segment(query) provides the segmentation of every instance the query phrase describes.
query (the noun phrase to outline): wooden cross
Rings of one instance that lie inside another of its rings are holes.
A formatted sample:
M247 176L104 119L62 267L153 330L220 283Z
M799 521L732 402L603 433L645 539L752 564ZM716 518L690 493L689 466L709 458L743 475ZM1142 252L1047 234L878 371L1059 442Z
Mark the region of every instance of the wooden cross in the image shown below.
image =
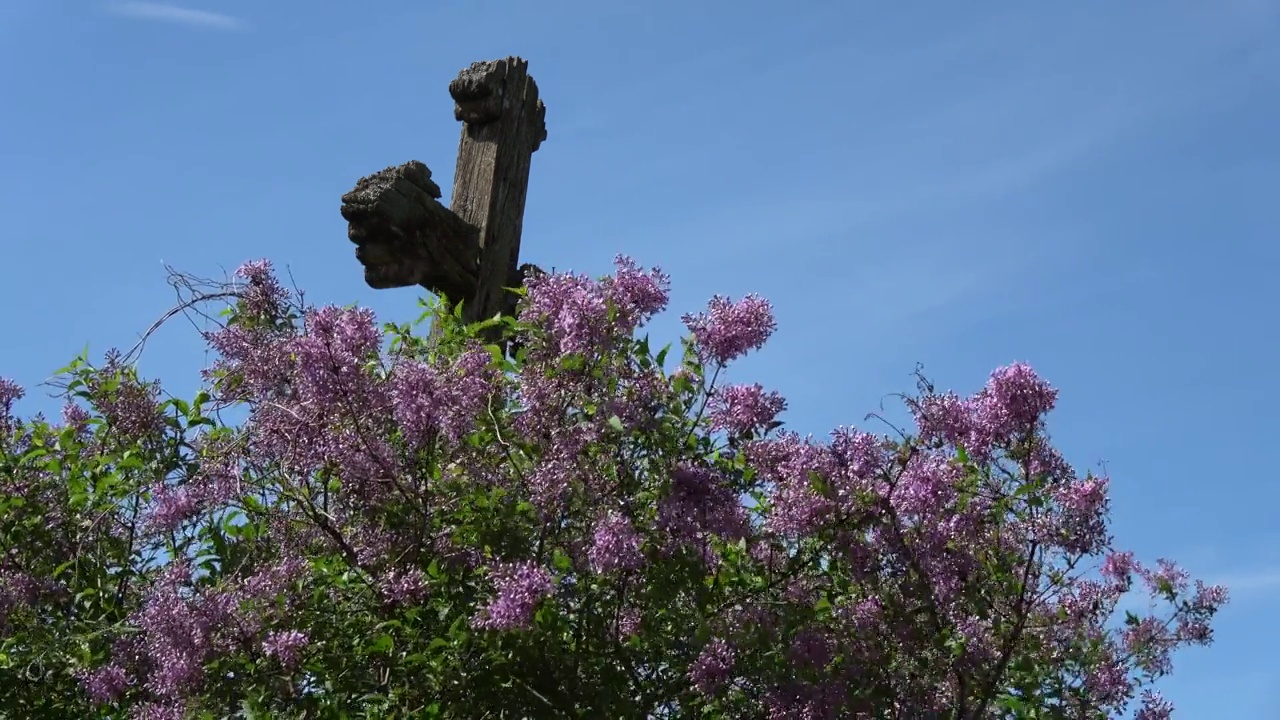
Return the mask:
M364 267L365 282L374 289L420 286L455 303L462 301L464 321L475 322L513 311L516 298L504 288L521 286L527 273L537 271L536 266L517 264L532 154L546 137L545 109L524 59L510 57L500 60L474 63L448 85L455 104L455 118L463 123L450 208L440 205L441 191L424 163L414 160L360 179L354 189L342 196L341 214L349 223L348 236L356 245L356 257Z

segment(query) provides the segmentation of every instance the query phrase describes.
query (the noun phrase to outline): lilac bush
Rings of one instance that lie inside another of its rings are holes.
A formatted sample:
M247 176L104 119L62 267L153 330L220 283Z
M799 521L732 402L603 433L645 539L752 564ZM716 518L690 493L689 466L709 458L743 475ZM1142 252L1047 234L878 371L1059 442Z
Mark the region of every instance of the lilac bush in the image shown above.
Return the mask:
M170 398L116 354L99 368L80 358L63 372L67 401L61 424L13 414L23 389L0 380L0 713L4 717L149 718L295 717L942 718L1166 718L1172 710L1156 689L1178 647L1211 643L1211 622L1227 591L1195 581L1169 560L1146 564L1114 545L1107 528L1109 478L1077 472L1051 444L1045 423L1058 393L1025 364L999 368L972 397L937 392L925 382L908 402L915 428L887 436L841 427L822 440L780 429L785 399L757 384L720 384L725 366L766 343L776 325L763 298L714 298L704 313L687 315L683 358L673 364L638 331L668 304L668 278L620 258L614 275L598 280L560 273L530 279L516 315L465 327L445 303L429 314L438 330L428 342L410 325L379 326L367 309L303 307L262 261L240 268L223 326L206 337L216 356L195 399ZM1150 616L1120 611L1120 600L1136 589L1158 600ZM496 330L515 343L514 358L485 342Z

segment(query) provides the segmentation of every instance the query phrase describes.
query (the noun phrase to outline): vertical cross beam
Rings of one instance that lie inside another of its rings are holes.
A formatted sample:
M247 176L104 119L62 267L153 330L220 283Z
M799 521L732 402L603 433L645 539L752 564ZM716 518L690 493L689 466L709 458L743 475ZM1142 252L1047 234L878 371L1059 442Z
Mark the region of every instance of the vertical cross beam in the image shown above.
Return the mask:
M517 284L520 243L532 154L546 137L545 106L539 99L537 85L527 72L528 62L512 56L504 60L474 63L450 83L449 90L455 102L455 118L463 123L450 208L460 218L477 229L480 255L476 291L464 309L464 318L471 322L489 318L507 309L509 301L504 288Z
M377 289L420 285L452 302L463 302L464 320L474 322L512 311L515 299L504 289L522 284L526 267L518 264L523 218L532 154L546 137L544 104L539 100L536 84L527 72L527 62L514 56L502 60L474 63L449 84L455 104L455 117L463 123L450 209L438 203L441 193L426 165L415 160L360 179L353 190L343 195L341 213L349 223L348 236L357 246L355 255L364 267L366 284Z

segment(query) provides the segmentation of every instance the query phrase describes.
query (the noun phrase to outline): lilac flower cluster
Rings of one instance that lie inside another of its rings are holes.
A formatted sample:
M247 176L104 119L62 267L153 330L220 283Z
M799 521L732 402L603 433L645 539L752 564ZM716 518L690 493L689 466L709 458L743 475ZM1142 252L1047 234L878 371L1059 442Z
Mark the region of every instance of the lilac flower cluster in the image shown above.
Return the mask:
M382 596L388 603L398 606L412 606L422 601L427 591L427 580L424 574L419 568L412 567L401 569L396 567L388 571L380 581L379 586Z
M720 475L708 468L685 464L677 467L671 472L669 489L657 506L657 524L676 545L703 545L708 536L728 540L744 539L750 532L747 514L735 492Z
M85 690L95 703L106 704L113 702L132 684L132 680L123 668L115 664L108 664L81 674L81 678Z
M185 523L199 516L205 511L222 508L242 492L240 469L220 454L218 448L205 447L207 459L194 474L181 480L164 478L150 486L150 505L143 519L142 530L149 533L166 534L176 531ZM192 444L199 448L203 445L203 440Z
M1144 690L1141 695L1141 706L1134 716L1135 720L1167 720L1172 717L1173 705L1157 692L1152 690Z
M493 571L494 598L480 610L473 623L476 627L493 630L505 630L529 627L539 602L553 593L555 586L553 578L549 570L527 561L497 566Z
M749 295L736 302L721 296L712 297L707 313L684 315L683 320L705 360L724 365L764 345L776 328L771 305L768 301L756 295Z
M642 565L641 539L631 522L625 517L616 513L609 513L599 523L594 533L593 542L588 554L591 565L599 573L633 570Z
M83 436L88 430L90 421L92 417L90 413L81 406L73 402L69 401L64 404L61 414L63 422L66 426L71 428L79 435Z
M614 262L616 270L613 275L605 278L600 284L604 294L613 307L619 311L620 318L614 321L622 324L616 330L629 334L658 313L665 309L669 300L669 277L656 267L645 273L632 259L622 256L616 256Z
M175 700L197 689L203 677L203 666L213 652L213 636L223 619L221 609L198 599L186 597L183 589L190 571L183 562L177 562L167 568L159 583L135 618L145 632L144 646L151 672L147 681L148 689L160 697Z
M115 437L124 443L153 441L164 431L164 419L158 404L159 387L158 383L144 383L138 379L133 369L126 366L121 356L114 351L107 354L105 366L99 374L95 375L89 389L94 394L97 408L112 430Z
M620 256L615 259L616 273L602 282L595 282L584 276L564 274L552 274L533 277L526 282L528 293L519 315L521 321L541 325L547 334L545 348L557 357L568 354L590 355L623 339L629 338L634 330L666 306L669 295L669 278L659 270L643 271L630 259Z
M477 419L495 392L496 375L490 367L490 355L482 349L474 349L460 355L449 367L442 369L417 360L403 360L394 367L390 379L390 399L395 419L407 441L414 447L423 447L437 437L442 437L454 443L473 430Z
M370 310L326 307L308 314L305 320L304 333L288 344L290 354L296 363L292 387L299 403L322 407L339 407L347 403L360 405L375 400L364 393L369 387L364 365L377 358L382 337Z
M181 560L166 566L157 581L144 595L141 607L128 619L140 634L124 636L116 642L107 665L77 673L83 690L96 704L109 705L119 701L125 693L140 689L156 700L135 706L133 717L183 717L192 699L210 679L206 671L210 661L249 638L260 636L263 655L274 658L285 668L295 667L308 640L304 631L274 631L266 629L283 616L273 603L303 571L303 563L298 558L287 558L226 587L221 594L198 588L192 581L190 565Z
M668 278L620 256L614 275L599 281L561 273L532 278L518 310L521 356L498 364L472 331L439 317L443 345L428 353L410 341L390 352L372 313L365 310L297 307L263 261L240 268L236 319L207 339L219 356L207 374L216 404L248 409L241 425L187 431L161 417L155 389L111 362L93 377L88 411L70 405L63 420L76 432L75 454L39 466L10 451L3 489L25 503L0 511L0 533L50 531L0 556L0 632L52 637L77 648L81 629L100 621L92 667L68 667L88 712L160 718L221 712L225 697L278 697L268 712L287 713L299 695L338 707L382 692L413 708L436 703L456 715L549 702L559 714L610 717L669 708L722 717L934 717L963 705L968 717L990 717L1005 686L987 680L1012 667L1042 675L1019 683L1048 690L1030 702L1051 713L1084 707L1092 715L1167 718L1171 708L1150 684L1170 670L1176 649L1212 642L1212 617L1227 600L1225 589L1196 582L1169 560L1147 566L1113 545L1107 526L1109 478L1078 474L1049 442L1044 425L1058 392L1023 363L998 369L972 396L926 391L909 404L917 426L901 440L841 427L824 439L773 430L787 402L758 384L715 386L718 369L767 342L777 323L763 298L713 298L705 312L684 316L695 355L668 374L633 334L668 304ZM1120 598L1137 585L1175 609L1169 618L1150 614L1112 628ZM20 387L0 381L0 423L31 436L11 415ZM96 563L68 563L80 549L60 536L86 539ZM108 497L113 484L72 482L111 473L112 482L135 484ZM322 670L337 681L318 693L307 676ZM1097 559L1096 578L1075 571ZM268 668L269 684L244 667Z
M281 312L288 300L288 294L275 276L271 262L267 260L248 261L234 272L236 278L245 282L240 294L243 316L250 320L265 321L270 324L274 324L283 317Z
M730 643L722 638L714 638L689 667L689 677L695 688L704 695L714 695L728 681L735 659L735 649Z
M609 308L603 293L597 284L584 276L560 275L544 275L528 280L528 297L520 316L521 321L543 324L547 328L548 348L557 355L590 354L611 336L609 325Z
M301 659L302 650L308 645L308 639L306 633L295 630L270 632L263 642L262 647L264 655L274 658L287 670L292 670L297 667Z
M766 392L762 386L758 384L729 386L718 389L712 397L710 404L710 427L714 430L724 430L733 434L741 435L758 431L776 419L786 408L785 398L775 392Z
M0 377L0 441L6 440L13 431L13 418L12 413L14 404L25 395L25 390L15 382L9 379Z

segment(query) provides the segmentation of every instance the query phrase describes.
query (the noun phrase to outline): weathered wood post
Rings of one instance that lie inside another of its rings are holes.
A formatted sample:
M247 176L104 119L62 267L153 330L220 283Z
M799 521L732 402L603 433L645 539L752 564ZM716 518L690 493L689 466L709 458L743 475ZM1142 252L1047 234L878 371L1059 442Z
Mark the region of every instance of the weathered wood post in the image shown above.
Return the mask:
M364 267L365 282L371 287L381 289L419 285L455 303L462 302L465 321L474 322L512 311L516 297L503 289L523 284L524 273L534 267L517 265L532 154L546 137L544 104L539 100L536 84L527 72L527 62L515 56L500 60L474 63L448 85L455 104L455 118L463 123L450 208L440 205L441 191L426 165L416 160L361 178L353 189L342 197L341 215L349 222L348 238L357 245L356 257Z

